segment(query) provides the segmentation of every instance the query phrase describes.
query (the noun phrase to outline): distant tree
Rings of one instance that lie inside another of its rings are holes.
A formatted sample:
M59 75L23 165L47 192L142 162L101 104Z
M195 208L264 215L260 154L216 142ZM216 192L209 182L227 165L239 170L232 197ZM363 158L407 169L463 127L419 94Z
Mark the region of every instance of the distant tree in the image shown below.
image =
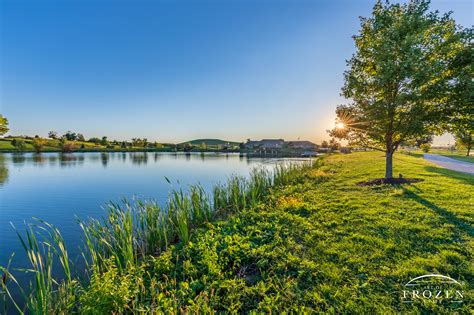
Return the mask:
M66 134L63 135L64 138L69 141L73 141L77 140L77 134L71 131L67 131Z
M53 139L57 139L57 132L55 131L49 131L48 134L48 138Z
M8 132L9 131L8 124L8 120L4 116L0 114L0 136L2 136Z
M454 133L454 135L456 142L457 147L466 148L467 150L466 156L469 156L472 148L474 137L474 131L471 129L470 131L458 129Z
M428 153L431 147L431 144L429 143L424 143L419 146L421 150L425 153Z
M127 147L127 142L123 141L121 144L121 148L124 149Z
M40 153L42 151L45 144L45 140L41 138L37 137L39 138L35 138L32 142L32 145L34 149L37 153Z
M99 144L101 141L102 140L96 137L93 137L89 139L88 142L95 143L95 144Z
M25 150L26 146L26 144L24 140L22 139L13 139L11 142L11 143L17 150L21 151Z
M144 138L142 141L143 148L144 147L146 147L148 143L147 138Z
M426 136L415 139L415 144L416 146L421 148L422 145L427 144L431 144L433 141L433 135L426 135Z
M321 147L324 148L328 148L329 147L329 143L325 140L323 140L321 144Z
M337 142L335 138L331 138L329 144L330 149L334 151L339 150L341 146L339 142L338 141Z
M83 134L78 133L76 137L76 140L79 141L84 142L85 140L85 136L84 138Z
M100 144L106 146L108 145L108 141L106 136L103 136L100 142Z
M361 29L359 34L354 36L356 52L348 62L349 69L345 73L345 83L341 94L352 101L351 105L339 105L336 111L338 128L333 129L330 134L336 137L348 140L350 145L357 145L385 152L386 161L385 174L386 179L392 178L393 168L393 155L401 143L441 131L443 119L450 110L447 96L452 92L456 71L449 67L458 53L468 45L470 33L459 29L455 22L448 14L441 17L437 12L429 12L429 1L424 0L412 1L402 4L391 4L387 2L377 1L369 18L361 18Z
M139 146L139 145L141 142L142 141L138 138L134 138L130 139L132 140L132 146L135 146L133 147Z

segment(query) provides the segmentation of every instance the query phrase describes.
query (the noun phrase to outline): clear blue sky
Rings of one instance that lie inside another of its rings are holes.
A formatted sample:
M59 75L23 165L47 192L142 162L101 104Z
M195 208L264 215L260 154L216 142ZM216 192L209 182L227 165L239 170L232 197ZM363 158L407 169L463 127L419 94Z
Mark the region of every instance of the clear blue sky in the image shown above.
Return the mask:
M282 1L278 0L202 1L114 1L110 0L56 1L12 1L0 0L1 56L0 112L10 120L11 134L46 135L50 129L61 133L70 130L83 133L86 137L107 135L110 139L129 139L133 137L145 137L151 140L177 142L195 138L212 137L241 141L247 138L281 137L287 139L306 139L318 141L327 137L325 130L332 127L336 105L345 101L339 96L345 63L354 50L351 37L359 28L358 16L369 16L374 1ZM467 26L473 25L473 3L469 0L433 1L432 8L445 12L452 9L458 23Z

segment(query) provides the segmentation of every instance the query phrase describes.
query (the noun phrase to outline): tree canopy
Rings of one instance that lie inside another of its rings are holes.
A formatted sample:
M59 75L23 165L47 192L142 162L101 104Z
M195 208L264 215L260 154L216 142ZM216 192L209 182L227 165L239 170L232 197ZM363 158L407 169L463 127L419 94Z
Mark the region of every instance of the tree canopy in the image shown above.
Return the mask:
M418 139L434 133L441 133L443 126L442 122L452 115L454 107L450 95L458 86L459 67L455 67L456 60L467 48L472 37L472 31L459 28L449 14L441 15L437 12L429 12L429 0L414 0L404 4L394 4L379 1L375 4L371 17L361 19L361 28L359 34L354 36L356 51L347 63L349 68L344 74L345 83L342 89L342 95L351 100L350 104L338 106L336 112L338 127L330 132L332 136L348 140L350 144L385 151L387 159L385 178L392 178L392 155L402 142Z
M8 120L4 116L0 114L0 136L2 136L8 132L9 131L8 124Z

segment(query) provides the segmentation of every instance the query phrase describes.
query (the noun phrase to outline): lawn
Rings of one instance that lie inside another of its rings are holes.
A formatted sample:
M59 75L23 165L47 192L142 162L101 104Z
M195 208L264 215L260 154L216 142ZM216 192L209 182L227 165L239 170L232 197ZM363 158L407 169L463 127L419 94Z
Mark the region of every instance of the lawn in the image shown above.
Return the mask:
M384 159L381 153L371 152L329 156L321 167L305 172L298 183L275 190L266 202L258 207L241 213L228 220L211 225L193 236L191 243L183 248L173 248L153 262L152 277L160 289L155 301L187 310L201 312L210 310L246 312L250 310L271 311L310 311L338 313L375 313L448 311L454 307L460 312L468 312L470 303L438 305L427 302L423 304L403 304L400 299L402 286L412 278L429 273L439 273L473 284L473 272L474 218L472 208L474 193L474 177L439 168L419 158L397 154L394 160L395 174L401 173L406 177L422 178L424 182L398 187L385 186L373 187L359 187L357 182L382 176L384 169ZM473 287L465 289L465 301L473 298Z
M261 203L236 212L232 211L194 229L187 243L175 242L159 254L146 256L125 269L118 268L112 259L100 268L95 268L90 281L75 293L74 311L111 313L133 311L209 313L214 311L246 313L251 312L317 312L359 314L384 313L446 313L454 311L467 314L474 294L472 288L473 278L474 218L472 208L474 193L474 176L458 173L440 168L418 157L398 154L394 158L394 174L424 180L414 184L399 186L357 186L358 182L384 175L384 156L379 151L326 156L312 168L305 168L282 185L274 186ZM429 273L442 274L463 282L464 303L451 303L444 300L440 305L430 300L412 303L401 303L403 286L411 279Z

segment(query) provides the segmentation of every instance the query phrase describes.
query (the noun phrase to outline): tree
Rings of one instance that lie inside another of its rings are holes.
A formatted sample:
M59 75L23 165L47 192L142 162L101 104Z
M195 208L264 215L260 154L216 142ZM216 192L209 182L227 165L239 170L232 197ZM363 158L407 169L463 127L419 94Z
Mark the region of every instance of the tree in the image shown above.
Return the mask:
M337 142L335 138L331 138L330 142L329 143L329 147L334 151L339 150L341 146L339 142Z
M76 140L79 141L84 142L85 140L85 136L84 138L83 134L78 133L76 137Z
M67 133L62 136L65 138L69 141L75 141L77 138L77 134L73 132L69 131L67 131Z
M39 138L35 138L32 142L33 147L36 152L39 153L42 151L45 144L45 143L44 139L42 139L38 137Z
M20 151L22 151L26 148L26 144L24 140L22 139L13 139L11 142L12 145Z
M88 142L95 143L95 144L99 144L101 141L102 140L96 137L93 137L89 139Z
M458 74L454 80L454 89L450 95L451 115L447 123L447 128L455 137L457 144L467 149L467 156L469 156L473 144L474 132L474 65L474 44L470 43L469 45L465 45L463 50L459 52L451 66L452 71ZM473 29L468 30L464 30L467 38L473 40Z
M431 147L431 144L429 143L424 143L419 146L421 150L425 153L428 153Z
M8 120L4 116L0 114L0 136L2 136L8 132L9 131L8 124Z
M392 4L379 1L375 4L371 18L361 18L361 29L359 34L353 37L356 45L356 52L348 62L349 69L344 73L345 83L342 89L342 96L352 100L351 104L338 106L336 112L336 127L329 133L333 136L348 140L349 144L361 146L385 152L386 160L385 179L392 179L392 156L401 143L441 131L441 122L450 110L446 97L452 89L452 83L456 73L449 66L457 54L468 42L466 32L461 31L449 14L441 16L436 12L429 12L429 0L413 0L405 4Z
M324 148L328 148L329 146L328 142L325 140L323 140L321 144L321 147Z
M471 128L471 130L465 130L459 129L454 132L454 136L456 141L456 143L458 146L466 148L467 150L466 156L469 156L474 141L474 132Z
M55 131L49 131L48 134L48 138L53 139L57 139L57 132Z
M103 136L100 142L100 144L105 146L109 144L108 143L107 136Z

